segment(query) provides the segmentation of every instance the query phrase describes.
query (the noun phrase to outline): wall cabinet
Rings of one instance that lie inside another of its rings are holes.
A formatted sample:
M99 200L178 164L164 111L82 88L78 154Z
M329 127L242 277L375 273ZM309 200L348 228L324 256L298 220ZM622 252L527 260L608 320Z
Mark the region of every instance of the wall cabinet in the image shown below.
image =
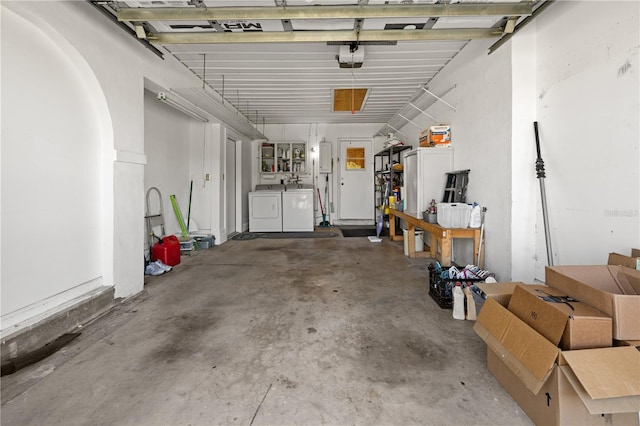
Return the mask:
M263 142L259 147L261 174L277 173L307 174L307 144L304 142Z

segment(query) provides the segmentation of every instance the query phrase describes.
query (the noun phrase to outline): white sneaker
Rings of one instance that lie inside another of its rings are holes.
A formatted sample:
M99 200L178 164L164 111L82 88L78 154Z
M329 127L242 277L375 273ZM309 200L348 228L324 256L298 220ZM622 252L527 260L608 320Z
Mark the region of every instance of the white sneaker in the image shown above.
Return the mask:
M145 268L145 274L148 275L157 276L162 274L165 272L164 269L160 268L155 262L150 262Z
M165 272L168 272L172 270L172 267L163 263L161 260L156 260L154 263L161 269Z

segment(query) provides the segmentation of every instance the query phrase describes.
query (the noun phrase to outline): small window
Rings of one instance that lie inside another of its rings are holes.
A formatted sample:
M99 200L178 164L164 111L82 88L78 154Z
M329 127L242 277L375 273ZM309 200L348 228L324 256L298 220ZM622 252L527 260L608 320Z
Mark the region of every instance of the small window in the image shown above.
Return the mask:
M346 151L347 158L346 159L346 170L360 170L365 169L365 148L361 147L356 148L347 148Z

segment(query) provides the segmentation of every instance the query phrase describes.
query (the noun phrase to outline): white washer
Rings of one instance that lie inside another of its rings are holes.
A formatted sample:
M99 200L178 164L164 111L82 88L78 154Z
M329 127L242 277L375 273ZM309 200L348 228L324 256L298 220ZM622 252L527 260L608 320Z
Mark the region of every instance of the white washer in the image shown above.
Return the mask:
M256 192L249 192L249 232L283 232L282 198L282 194L284 190L284 185L256 185Z
M309 184L290 184L285 186L285 190L282 194L282 230L285 232L314 232L314 215L313 210L314 198L313 185Z

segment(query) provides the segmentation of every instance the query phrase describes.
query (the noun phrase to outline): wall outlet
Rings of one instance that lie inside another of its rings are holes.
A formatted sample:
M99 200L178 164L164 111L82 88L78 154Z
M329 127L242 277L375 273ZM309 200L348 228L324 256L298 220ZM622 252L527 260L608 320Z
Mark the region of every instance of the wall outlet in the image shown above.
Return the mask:
M205 181L209 181L211 180L211 176L210 173L205 173Z

